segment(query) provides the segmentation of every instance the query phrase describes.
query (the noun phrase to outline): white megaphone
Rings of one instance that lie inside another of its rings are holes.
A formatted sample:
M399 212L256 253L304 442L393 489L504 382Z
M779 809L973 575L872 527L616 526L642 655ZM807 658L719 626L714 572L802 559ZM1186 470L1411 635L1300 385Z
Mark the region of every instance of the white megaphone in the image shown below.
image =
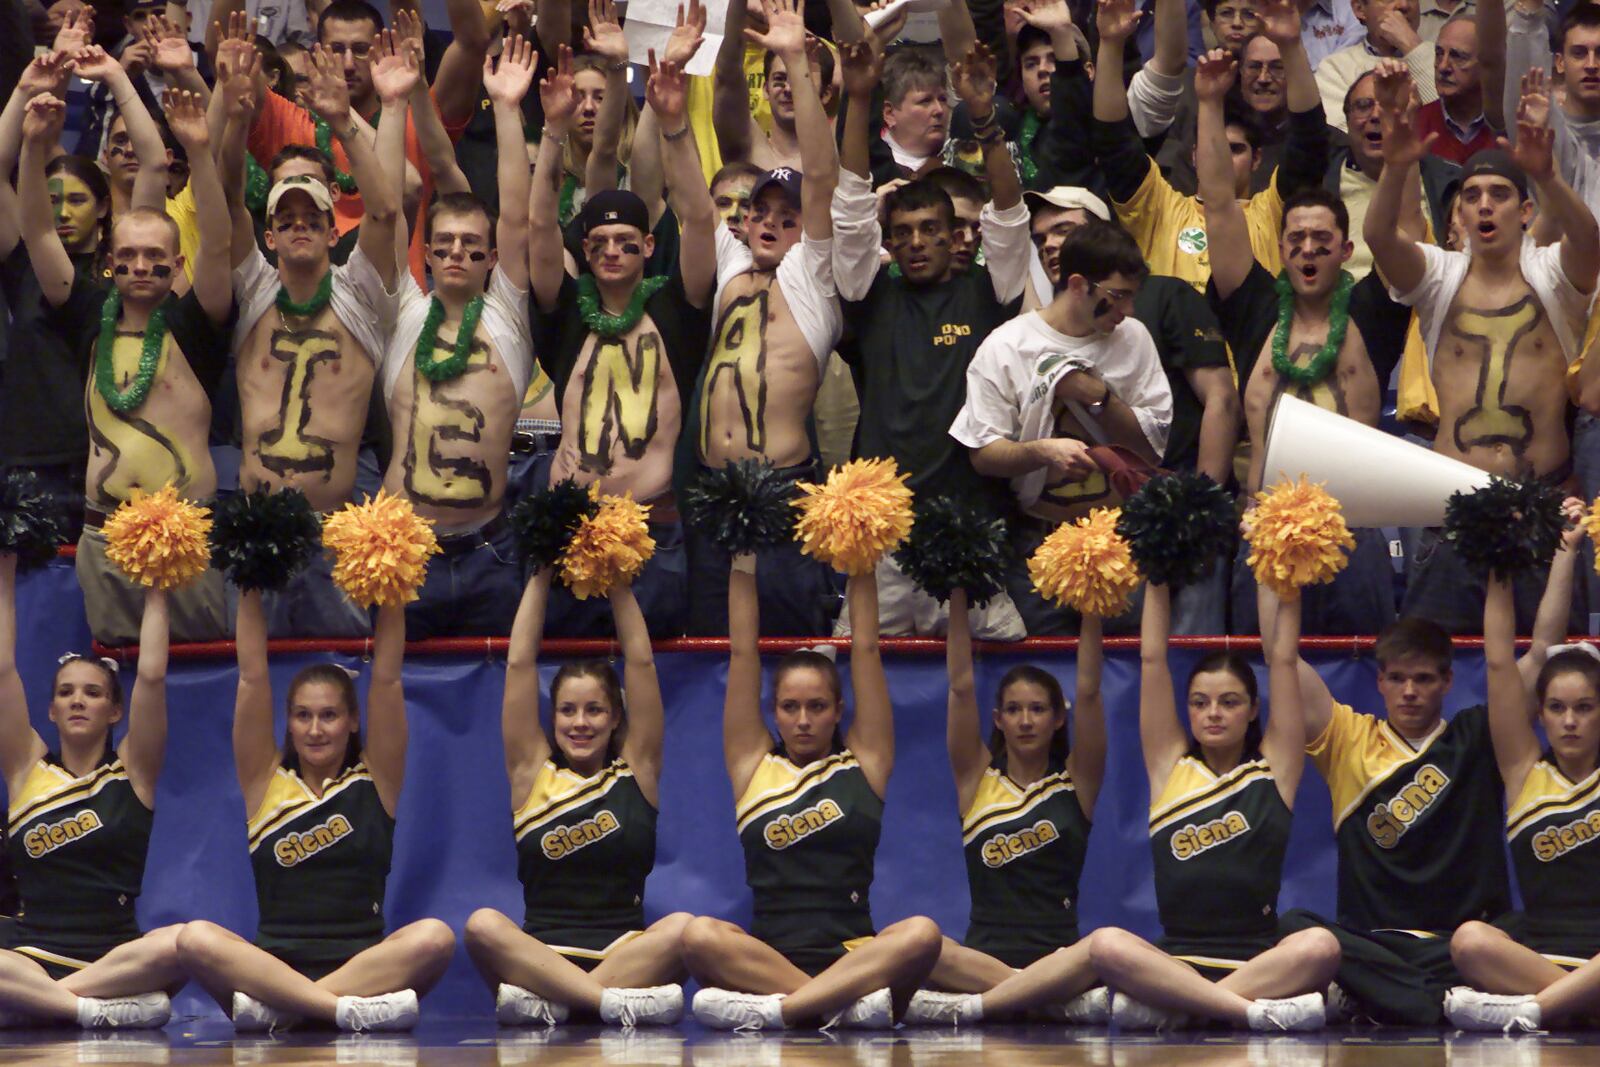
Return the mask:
M1455 492L1469 492L1490 484L1491 474L1287 394L1281 394L1269 415L1262 472L1263 488L1305 474L1311 481L1323 483L1328 493L1340 501L1346 523L1352 527L1422 527L1443 525L1448 498Z

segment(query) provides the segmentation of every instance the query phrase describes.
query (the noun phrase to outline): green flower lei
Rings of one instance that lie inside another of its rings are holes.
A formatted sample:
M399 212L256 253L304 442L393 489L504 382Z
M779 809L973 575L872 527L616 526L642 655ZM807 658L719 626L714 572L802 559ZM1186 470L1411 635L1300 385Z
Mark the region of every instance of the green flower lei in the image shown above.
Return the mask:
M331 127L319 117L313 115L316 147L328 156L329 160L333 160ZM357 191L357 185L352 175L335 167L335 182L344 193L353 193Z
M264 212L270 188L270 176L247 150L245 154L246 179L245 190L245 199L247 207L253 212Z
M601 310L597 284L591 274L584 274L578 280L578 300L581 316L588 329L603 337L617 337L631 330L642 317L645 303L668 282L667 277L645 277L637 286L626 309L619 315L606 314Z
M558 209L558 223L564 227L570 223L577 213L574 204L578 185L576 176L568 174L564 176L559 192Z
M138 366L133 380L126 390L118 391L115 381L113 351L121 306L120 293L113 288L108 294L102 307L101 324L94 371L96 388L108 406L117 413L126 413L139 407L146 400L155 378L167 331L164 309L159 307L152 311L144 331Z
M1349 301L1355 278L1348 272L1341 270L1337 287L1334 293L1329 313L1329 329L1325 342L1307 365L1301 366L1291 362L1287 353L1293 315L1294 295L1286 270L1274 281L1278 299L1278 318L1271 345L1273 368L1279 376L1302 388L1314 386L1327 377L1335 365L1347 331Z
M281 313L301 318L310 318L320 313L328 304L331 298L332 279L331 270L325 273L312 297L304 303L297 303L290 297L286 288L280 286L276 299L276 306Z
M1024 112L1018 136L1019 160L1019 169L1024 185L1031 183L1037 177L1038 169L1032 158L1032 146L1042 127L1041 118L1029 107Z
M441 360L434 355L438 331L445 317L445 308L437 296L433 296L417 343L415 365L417 372L434 382L449 381L459 376L465 371L470 355L471 345L485 302L484 296L480 294L470 301L464 310L454 343L451 355Z

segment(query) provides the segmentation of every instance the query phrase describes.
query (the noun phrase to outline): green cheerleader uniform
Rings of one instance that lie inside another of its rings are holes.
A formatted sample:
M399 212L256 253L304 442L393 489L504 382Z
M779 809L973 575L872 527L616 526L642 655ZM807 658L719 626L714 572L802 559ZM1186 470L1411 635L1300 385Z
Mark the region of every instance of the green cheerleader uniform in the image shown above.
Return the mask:
M1574 969L1600 953L1600 903L1595 898L1595 887L1600 884L1600 808L1600 769L1576 783L1566 778L1551 760L1545 758L1534 765L1507 814L1507 837L1525 911L1506 916L1495 923L1522 943L1563 968Z
M364 763L358 763L328 783L319 799L297 773L279 766L259 808L249 822L249 847L259 906L259 925L255 944L315 981L333 972L359 952L380 942L384 935L383 899L392 857L394 820L383 807L375 784Z
M592 970L613 950L643 932L642 893L655 859L657 811L645 798L627 762L617 759L595 776L585 777L548 759L538 773L526 801L512 813L518 854L518 874L526 895L523 930L586 970Z
M35 764L9 806L8 847L22 902L5 946L40 963L54 980L60 979L99 959L112 949L142 936L135 917L135 902L141 890L154 813L139 800L120 758L99 766L82 778L75 778L57 762L41 759Z
M964 944L1019 969L1078 939L1077 897L1090 828L1077 796L1070 772L1063 768L1050 773L1025 788L1012 781L1000 766L987 767L963 819L963 840L972 911Z
M751 934L774 948L807 974L815 975L874 935L868 899L884 808L853 754L846 749L799 768L779 751L766 754L736 806L737 827L746 862L747 881L755 898Z
M1203 760L1191 754L1179 760L1151 809L1150 830L1158 911L1165 933L1159 946L1215 982L1277 943L1279 936L1277 902L1292 818L1266 760L1257 755L1222 775L1214 774Z

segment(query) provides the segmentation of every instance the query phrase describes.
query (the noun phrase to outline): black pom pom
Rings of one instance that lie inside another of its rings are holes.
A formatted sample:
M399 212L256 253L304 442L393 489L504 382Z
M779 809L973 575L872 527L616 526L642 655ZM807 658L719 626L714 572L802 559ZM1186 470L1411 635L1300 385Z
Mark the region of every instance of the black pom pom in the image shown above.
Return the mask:
M1506 578L1547 569L1560 543L1566 520L1562 512L1563 495L1557 488L1540 481L1515 482L1496 479L1486 486L1470 493L1453 493L1446 506L1445 535L1473 574L1486 577L1492 572Z
M769 463L753 459L746 459L702 472L686 490L683 499L685 519L733 556L788 542L793 538L796 512L790 503L796 495L794 483L778 474Z
M980 608L1002 589L1012 556L1004 519L993 518L962 500L943 495L915 502L913 527L906 543L895 553L895 560L908 577L925 592L942 602L947 601L953 589L965 589L971 604Z
M1128 542L1139 571L1152 583L1178 587L1204 578L1218 556L1233 554L1238 521L1232 497L1206 475L1181 470L1156 476L1124 502L1116 531Z
M43 566L56 556L58 547L66 540L66 518L61 501L43 488L35 474L25 470L11 470L0 481L0 552L16 553L19 571Z
M509 515L520 555L525 562L536 568L550 567L557 563L580 524L598 512L599 506L586 487L580 487L571 477L551 484L548 488L521 500Z
M250 493L239 493L221 498L214 508L211 534L212 564L240 589L281 590L322 548L321 521L303 493L295 488L271 492L261 488Z

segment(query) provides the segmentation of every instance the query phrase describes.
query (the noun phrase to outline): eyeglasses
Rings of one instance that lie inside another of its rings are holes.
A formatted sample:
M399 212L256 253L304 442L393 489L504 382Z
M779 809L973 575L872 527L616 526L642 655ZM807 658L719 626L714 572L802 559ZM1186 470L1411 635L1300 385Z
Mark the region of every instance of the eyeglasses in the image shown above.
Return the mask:
M1136 296L1136 290L1125 290L1109 288L1100 283L1091 283L1090 287L1091 291L1097 291L1106 299L1114 304L1127 305L1132 303Z

